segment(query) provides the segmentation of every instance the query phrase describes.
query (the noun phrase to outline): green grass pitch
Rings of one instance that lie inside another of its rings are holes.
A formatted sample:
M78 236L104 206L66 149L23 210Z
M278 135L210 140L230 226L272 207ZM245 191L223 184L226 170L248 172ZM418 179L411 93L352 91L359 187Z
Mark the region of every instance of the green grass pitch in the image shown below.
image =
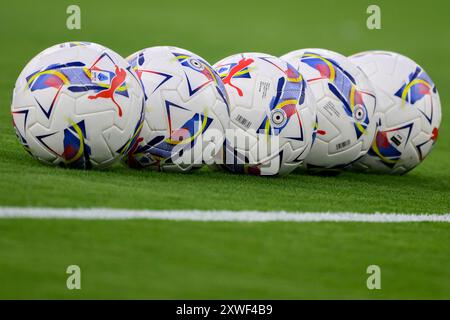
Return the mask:
M207 209L254 210L446 213L450 212L450 119L447 114L447 102L450 98L450 45L448 41L450 4L446 1L376 1L382 11L382 29L371 31L366 28L366 8L374 1L245 1L235 0L223 2L201 1L76 1L81 8L82 30L66 30L66 8L75 1L20 1L10 2L0 13L0 194L0 206L102 207L156 209ZM296 173L283 178L237 176L205 169L186 175L131 171L119 165L108 170L87 172L51 168L37 163L20 147L11 126L10 103L14 83L20 71L33 56L48 46L70 40L83 40L101 43L125 56L144 47L159 45L175 45L196 52L212 63L230 54L245 51L265 52L278 55L303 47L324 47L349 55L363 50L378 49L397 51L410 57L423 66L437 85L441 97L443 117L437 146L423 164L405 176L398 177L345 173L337 177L308 176ZM354 223L242 223L151 221L100 221L0 219L0 298L290 298L450 298L450 224L434 223L374 224ZM82 270L82 291L69 291L66 287L66 266L78 264ZM369 291L366 286L366 267L372 264L380 265L382 272L382 290Z

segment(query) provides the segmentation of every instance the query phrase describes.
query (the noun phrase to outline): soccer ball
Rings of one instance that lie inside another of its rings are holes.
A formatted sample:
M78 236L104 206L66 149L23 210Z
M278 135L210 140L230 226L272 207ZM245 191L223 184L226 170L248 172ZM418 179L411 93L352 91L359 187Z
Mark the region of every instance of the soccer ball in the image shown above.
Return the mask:
M137 74L145 90L146 114L142 131L136 146L126 159L128 166L136 168L148 168L163 171L185 172L199 167L204 163L211 164L222 148L225 130L229 124L229 115L228 98L222 81L209 64L202 57L183 49L168 46L147 48L132 54L128 59L133 69Z
M305 78L315 97L317 105L317 135L311 150L305 161L306 168L317 171L342 168L366 154L370 147L375 133L376 121L374 121L376 102L376 96L373 88L367 77L349 59L338 53L322 49L304 49L291 52L281 57L293 65Z
M53 46L45 50L32 59L26 66L18 78L14 90L11 110L16 133L21 143L30 154L44 163L66 167L88 169L92 167L106 167L128 152L133 145L139 133L143 119L143 92L140 82L127 62L115 52L100 45L86 42L69 42Z
M438 92L434 83L424 70L412 60L397 53L381 51L371 51L352 55L350 59L362 69L371 80L377 89L378 101L378 106L381 116L375 139L367 155L352 166L361 170L397 174L404 174L420 164L431 151L436 141L441 120L441 106Z
M309 152L314 137L315 113L316 105L306 82L295 68L288 63L276 57L260 53L244 53L231 56L216 63L214 67L223 80L230 98L230 107L231 111L230 126L232 133L226 137L224 152L223 167L232 172L259 175L282 175L290 172L300 165Z

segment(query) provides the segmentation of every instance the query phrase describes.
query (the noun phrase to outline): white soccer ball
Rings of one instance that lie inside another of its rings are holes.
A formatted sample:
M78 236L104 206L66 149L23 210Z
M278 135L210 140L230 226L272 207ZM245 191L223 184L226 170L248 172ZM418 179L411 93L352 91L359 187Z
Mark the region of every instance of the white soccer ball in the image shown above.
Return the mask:
M378 101L377 106L381 114L379 126L371 148L366 156L353 165L354 168L370 171L397 174L404 174L420 164L431 151L436 141L441 120L441 106L438 92L434 83L424 70L420 66L410 59L397 53L382 51L368 51L351 56L350 60L361 68L371 80L377 89Z
M374 117L376 106L376 94L368 78L349 59L338 53L322 49L304 49L291 52L281 57L293 65L305 78L315 97L317 105L317 135L310 153L305 160L306 168L315 170L330 169L340 169L358 159L367 153L374 137L376 124Z
M145 91L145 100L146 116L137 147L129 155L126 161L129 166L137 168L148 168L163 171L185 172L199 167L204 163L211 164L222 148L225 130L229 124L229 115L228 98L221 79L204 59L189 51L180 48L164 46L148 48L132 54L128 59L141 81Z
M294 67L279 58L270 55L258 53L244 53L231 56L216 63L214 67L223 80L230 99L231 116L230 121L231 134L227 136L223 167L233 172L260 175L282 175L290 172L300 165L309 152L313 140L316 111L316 105L306 82Z
M98 44L83 42L69 42L53 46L45 50L32 59L26 66L16 81L11 109L16 133L21 143L29 153L42 162L72 168L106 167L129 151L137 137L143 120L143 91L138 79L127 62L115 52Z

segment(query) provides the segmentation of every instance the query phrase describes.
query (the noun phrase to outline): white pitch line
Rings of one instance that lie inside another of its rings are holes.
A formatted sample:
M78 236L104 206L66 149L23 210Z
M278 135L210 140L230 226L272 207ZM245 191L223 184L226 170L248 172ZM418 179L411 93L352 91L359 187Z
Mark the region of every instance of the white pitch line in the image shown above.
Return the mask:
M212 211L190 210L139 210L119 209L97 208L42 208L20 207L0 207L0 218L6 218L71 219L102 220L139 219L172 220L207 221L263 222L274 222L278 221L295 222L358 222L381 223L428 222L443 222L450 223L450 213L442 214L412 214L390 213L363 213L335 212L331 213L323 212L306 212L290 213L282 211L270 211L266 212L258 211Z

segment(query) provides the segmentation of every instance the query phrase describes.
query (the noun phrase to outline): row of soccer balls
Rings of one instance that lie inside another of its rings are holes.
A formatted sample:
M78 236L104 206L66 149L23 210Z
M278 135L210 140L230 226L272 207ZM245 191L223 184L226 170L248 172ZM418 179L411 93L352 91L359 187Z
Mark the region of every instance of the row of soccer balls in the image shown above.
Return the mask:
M19 76L14 90L12 106L13 123L20 142L31 155L45 163L73 168L106 167L121 158L131 167L181 171L188 171L205 163L214 164L233 172L263 175L283 175L300 166L309 170L331 170L349 168L402 174L414 168L429 154L437 138L441 117L440 101L436 87L424 70L409 58L392 52L370 51L348 57L323 49L304 49L291 52L279 58L264 53L247 53L230 56L211 66L204 59L189 51L174 47L154 47L141 50L125 59L104 46L86 42L68 42L46 49L30 61Z

